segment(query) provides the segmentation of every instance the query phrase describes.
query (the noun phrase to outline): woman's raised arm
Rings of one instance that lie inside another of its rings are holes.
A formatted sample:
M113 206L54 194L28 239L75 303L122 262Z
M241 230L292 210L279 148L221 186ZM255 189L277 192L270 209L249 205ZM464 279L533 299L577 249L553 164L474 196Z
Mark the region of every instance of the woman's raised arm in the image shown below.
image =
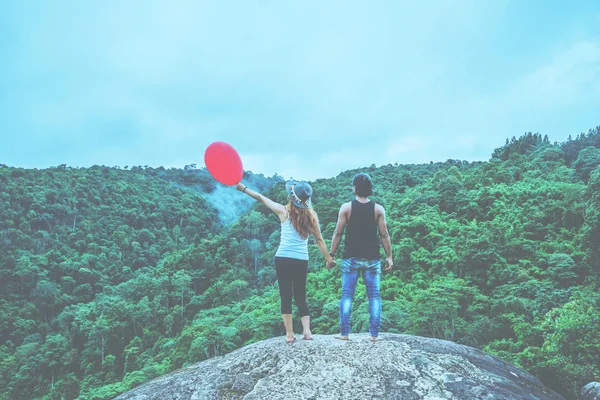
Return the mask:
M236 184L236 190L240 191L248 195L258 201L262 203L266 206L272 211L280 218L281 222L284 222L287 218L287 211L285 206L275 202L261 194L248 188L241 183Z

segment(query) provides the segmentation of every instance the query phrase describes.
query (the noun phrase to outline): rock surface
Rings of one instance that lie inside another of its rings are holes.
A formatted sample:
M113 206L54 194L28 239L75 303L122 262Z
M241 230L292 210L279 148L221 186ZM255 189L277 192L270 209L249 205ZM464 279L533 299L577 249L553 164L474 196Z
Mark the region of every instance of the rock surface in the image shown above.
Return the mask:
M579 397L580 400L600 400L600 383L598 382L591 382L586 385L582 390Z
M561 396L546 387L534 376L482 351L443 340L395 334L382 334L378 342L372 343L365 334L352 335L350 341L335 340L332 336L314 335L314 341L299 340L287 345L283 337L270 339L249 345L224 356L207 360L155 379L119 396L118 400L182 399L243 399L247 400L296 399L331 400L344 399L393 399L416 400L465 399L492 400L565 400Z

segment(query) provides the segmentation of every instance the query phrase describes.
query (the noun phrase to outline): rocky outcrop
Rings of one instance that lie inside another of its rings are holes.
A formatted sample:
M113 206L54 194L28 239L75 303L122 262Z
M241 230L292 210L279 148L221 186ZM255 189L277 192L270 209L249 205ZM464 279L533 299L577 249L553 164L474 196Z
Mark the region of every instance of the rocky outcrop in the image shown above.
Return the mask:
M295 399L333 400L342 399L382 399L427 400L455 399L502 400L565 400L561 396L546 387L534 376L482 351L443 340L394 334L383 334L378 342L372 343L365 334L357 334L349 341L336 340L331 336L315 335L313 342L301 340L286 345L284 338L275 338L252 344L224 356L204 361L153 380L116 398L122 400L179 399L244 399L248 400Z
M600 400L600 383L598 382L592 382L588 384L582 389L582 390L579 397L580 400Z

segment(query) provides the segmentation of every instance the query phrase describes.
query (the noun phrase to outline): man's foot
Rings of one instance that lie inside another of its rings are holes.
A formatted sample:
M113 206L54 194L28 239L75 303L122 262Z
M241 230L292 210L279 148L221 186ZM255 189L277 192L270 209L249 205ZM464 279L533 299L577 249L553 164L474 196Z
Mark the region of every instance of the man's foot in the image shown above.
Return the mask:
M286 336L286 342L289 344L295 341L296 339L296 337L295 336L289 337Z
M379 340L379 337L377 336L373 337L375 336L369 336L369 340L372 342L375 342Z
M304 333L303 339L306 340L313 340L312 333L310 332L306 333Z
M333 337L335 338L333 339L344 340L348 341L349 339L349 337L347 336L341 335L337 335Z

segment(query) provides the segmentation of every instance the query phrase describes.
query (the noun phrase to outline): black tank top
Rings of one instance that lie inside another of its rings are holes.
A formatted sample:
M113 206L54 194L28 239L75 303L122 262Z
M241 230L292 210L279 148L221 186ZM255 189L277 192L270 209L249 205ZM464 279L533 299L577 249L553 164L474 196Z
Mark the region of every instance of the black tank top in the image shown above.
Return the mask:
M380 259L380 245L377 233L377 226L375 218L375 204L372 200L367 203L361 203L354 199L351 204L351 216L346 228L344 252L342 258L363 258L371 260L376 259Z

